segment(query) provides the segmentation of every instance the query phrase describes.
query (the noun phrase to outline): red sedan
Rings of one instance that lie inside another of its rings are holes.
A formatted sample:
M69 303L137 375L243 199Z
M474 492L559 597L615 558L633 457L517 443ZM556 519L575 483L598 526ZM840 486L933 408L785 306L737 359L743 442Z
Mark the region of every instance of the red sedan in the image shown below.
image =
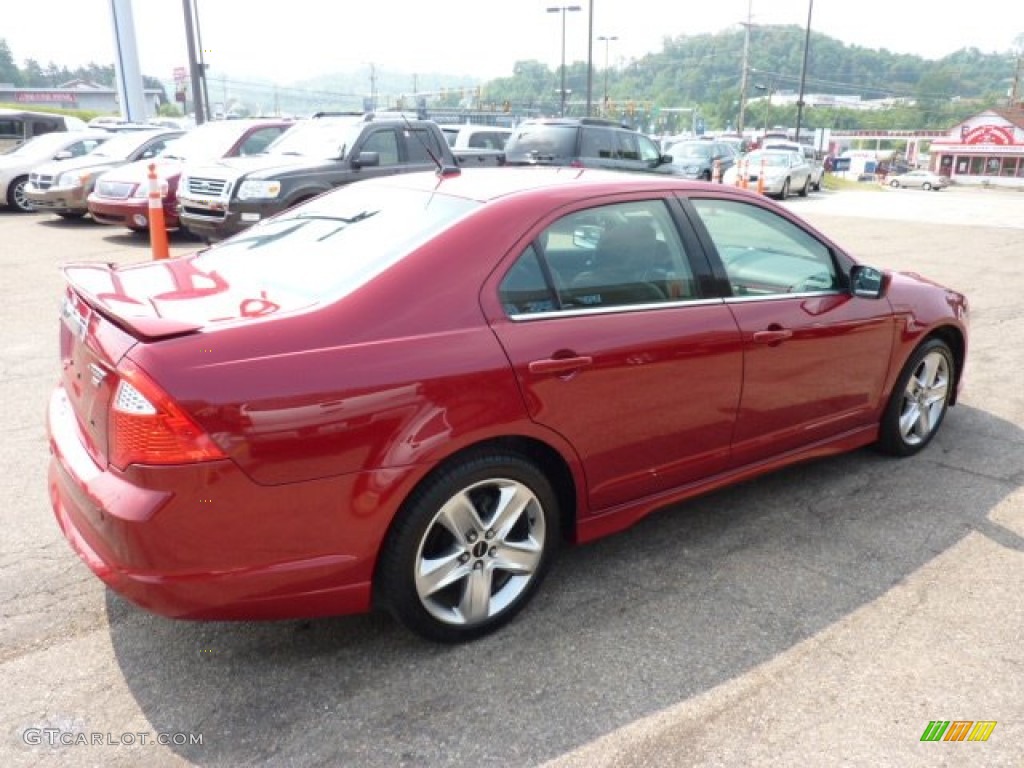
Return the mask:
M61 380L49 403L50 494L58 522L75 550L109 586L152 612L188 618L273 618L340 614L386 607L411 629L429 638L457 642L491 632L514 616L536 591L560 542L584 542L626 528L655 509L792 463L873 444L890 455L909 456L929 445L959 390L968 346L965 296L914 275L885 272L856 262L842 248L772 201L733 187L590 170L505 168L444 175L414 174L355 184L330 193L190 257L121 267L97 264L69 266L60 328Z
M157 175L162 184L165 225L170 230L180 226L177 211L177 186L184 164L189 161L202 163L222 158L258 154L293 123L281 118L219 121L202 124L171 144L154 160L144 160L124 165L105 173L97 179L94 190L87 198L88 212L97 223L127 227L135 232L148 230L149 165L155 162Z

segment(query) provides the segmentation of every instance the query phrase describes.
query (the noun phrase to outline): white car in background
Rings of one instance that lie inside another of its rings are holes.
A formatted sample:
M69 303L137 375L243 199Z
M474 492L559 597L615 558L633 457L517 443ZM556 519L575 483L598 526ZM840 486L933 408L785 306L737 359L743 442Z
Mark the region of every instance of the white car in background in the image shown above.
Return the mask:
M811 190L820 191L823 178L825 172L823 163L818 154L812 146L791 141L784 141L768 138L763 143L761 149L784 149L800 153L811 167L812 171L811 180Z
M802 197L806 197L813 184L813 170L801 153L783 149L762 149L748 153L738 160L736 164L725 173L722 183L736 185L745 179L747 187L752 190L758 190L759 180L763 176L763 194L785 200L794 191Z
M25 192L31 171L44 163L54 160L62 160L85 155L116 134L103 130L78 130L48 133L29 140L0 156L0 203L18 212L30 212L34 209Z

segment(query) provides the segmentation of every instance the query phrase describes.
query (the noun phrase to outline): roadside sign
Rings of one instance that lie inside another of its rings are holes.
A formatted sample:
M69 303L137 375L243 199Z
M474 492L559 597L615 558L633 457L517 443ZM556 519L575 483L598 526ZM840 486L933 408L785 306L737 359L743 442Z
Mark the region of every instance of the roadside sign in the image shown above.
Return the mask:
M176 83L180 83L184 82L187 78L187 68L183 67L175 67L173 71L173 78Z

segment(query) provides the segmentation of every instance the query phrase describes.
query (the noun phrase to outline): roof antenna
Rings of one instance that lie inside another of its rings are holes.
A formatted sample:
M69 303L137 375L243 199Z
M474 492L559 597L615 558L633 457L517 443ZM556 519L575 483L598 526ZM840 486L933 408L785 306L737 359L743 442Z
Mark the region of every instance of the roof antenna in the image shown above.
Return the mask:
M403 111L401 115L404 122L405 122L407 135L412 134L421 145L436 166L436 173L440 179L450 176L461 175L461 169L457 166L445 165L424 139L420 132L413 130L408 118Z

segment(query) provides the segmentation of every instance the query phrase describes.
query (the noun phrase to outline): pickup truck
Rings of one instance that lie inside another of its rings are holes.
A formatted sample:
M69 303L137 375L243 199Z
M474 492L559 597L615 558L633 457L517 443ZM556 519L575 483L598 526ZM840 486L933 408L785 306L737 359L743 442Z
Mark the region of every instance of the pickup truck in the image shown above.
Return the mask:
M505 165L504 146L513 129L497 126L465 124L467 125L442 125L441 129L460 166L470 167Z
M339 186L361 180L415 171L457 167L457 162L438 125L432 121L359 114L316 116L294 126L259 155L225 159L209 165L186 166L178 187L179 218L182 226L209 242L223 239L239 232L266 218Z

